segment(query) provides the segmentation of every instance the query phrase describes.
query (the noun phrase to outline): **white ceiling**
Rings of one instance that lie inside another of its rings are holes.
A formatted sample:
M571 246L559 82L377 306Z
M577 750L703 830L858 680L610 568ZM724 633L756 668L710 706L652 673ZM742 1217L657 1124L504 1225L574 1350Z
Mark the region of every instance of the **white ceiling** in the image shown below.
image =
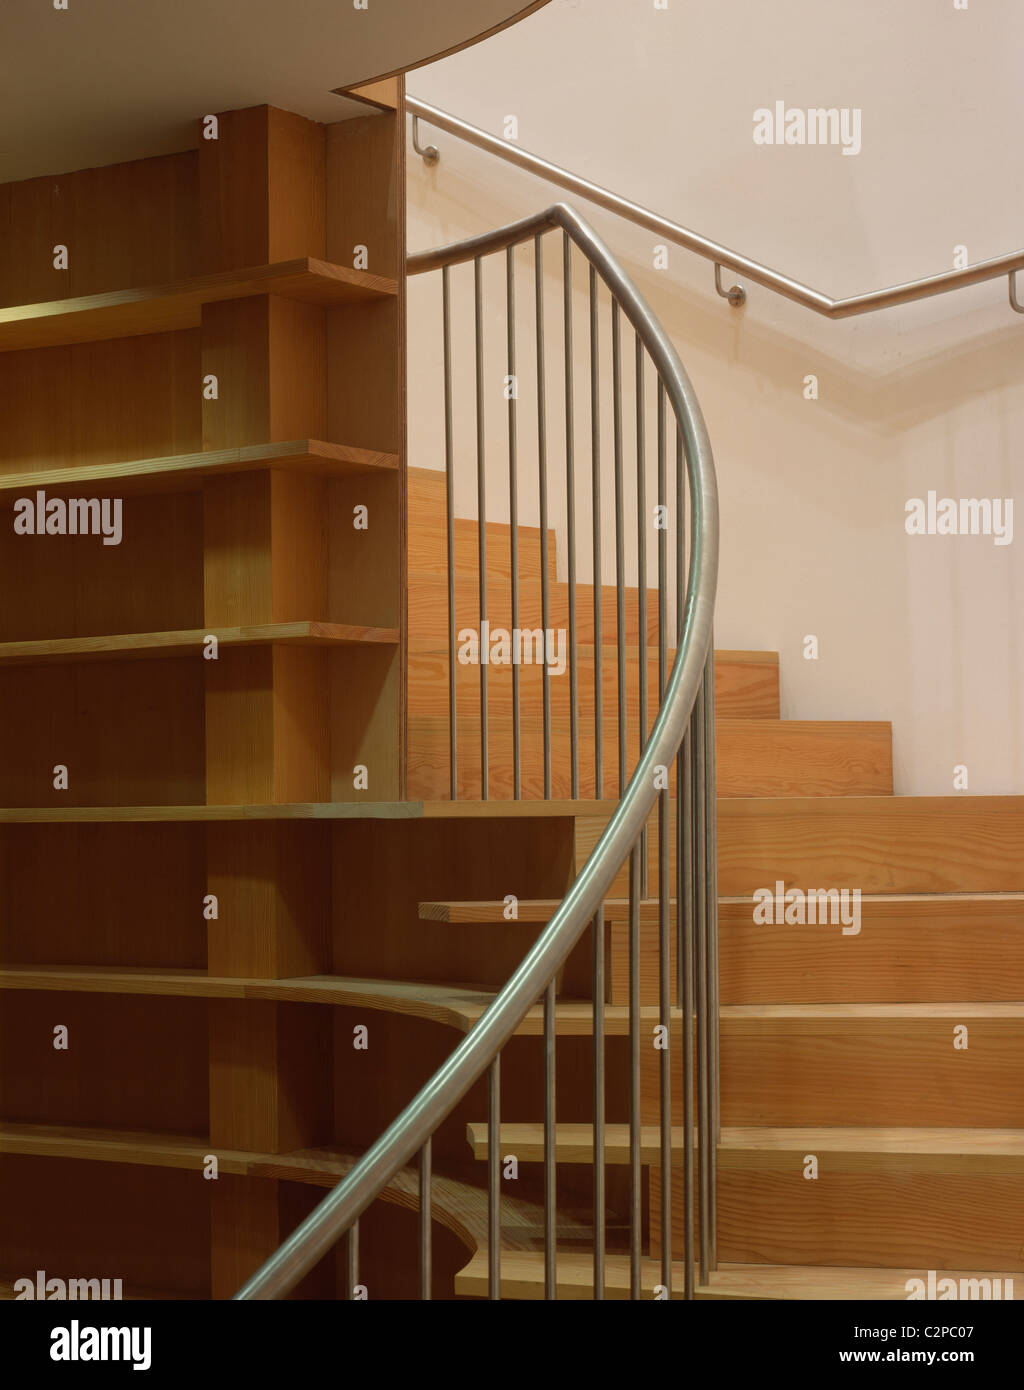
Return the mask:
M266 103L327 122L365 113L366 107L334 94L336 88L348 87L416 65L473 40L537 6L529 0L366 0L366 9L356 9L352 0L66 0L67 9L54 9L54 0L0 0L0 182L128 160L187 148L194 143L197 116Z

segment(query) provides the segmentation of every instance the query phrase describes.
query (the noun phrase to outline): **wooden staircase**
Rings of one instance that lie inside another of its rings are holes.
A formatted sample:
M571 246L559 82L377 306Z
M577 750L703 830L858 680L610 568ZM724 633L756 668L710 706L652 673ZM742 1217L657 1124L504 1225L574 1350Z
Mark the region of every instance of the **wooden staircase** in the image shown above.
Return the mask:
M0 497L11 519L21 498L120 500L124 538L108 547L96 535L0 534L0 1185L18 1198L0 1204L0 1297L37 1275L120 1279L131 1298L229 1298L426 1083L509 977L593 848L617 797L616 604L606 587L598 637L592 588L578 586L580 798L570 800L568 677L551 678L553 800L542 801L539 668L521 668L523 800L511 802L511 670L490 668L491 800L481 803L477 669L458 668L459 800L448 801L447 618L442 475L405 469L402 95L400 81L375 89L373 114L328 127L265 107L220 115L219 137L173 155L0 188ZM719 1265L702 1298L905 1297L906 1280L935 1269L1017 1276L1021 1249L1024 1014L1024 798L894 798L888 723L780 721L778 655L724 650L716 655L723 1133L719 1153ZM557 1015L559 1297L591 1297L591 943L581 940L561 974ZM502 1153L519 1161L502 1194L503 1296L542 1296L542 1016L535 1007L502 1055ZM474 1085L433 1139L434 1297L486 1294L485 1084ZM626 872L607 901L608 1294L628 1295ZM401 1172L360 1221L360 1280L371 1298L416 1297L416 1175ZM862 889L862 930L754 925L749 895L776 885ZM627 762L642 743L638 647L644 647L648 722L657 708L658 595L627 594ZM540 625L540 556L552 566L552 626L569 619L554 536L520 528L521 625ZM660 1281L657 1238L662 1183L655 1129L654 1053L644 1058L645 1290ZM477 625L477 524L455 523L457 627ZM488 523L489 620L511 624L507 526ZM344 1297L344 1250L334 1251L299 1285L296 1298ZM657 1019L655 912L643 906L642 1016ZM601 662L605 782L594 777L594 671ZM657 883L657 836L648 836L649 871ZM369 268L351 269L355 247L369 248ZM55 245L69 247L68 270L54 268Z
M720 652L716 653L722 1105L718 1190L719 1269L698 1290L699 1298L906 1299L912 1279L1013 1280L1016 1297L1024 1297L1024 1092L1024 798L894 798L889 724L780 721L776 655ZM585 1210L593 1161L592 1126L584 1116L590 1097L583 1054L559 1076L556 1151L567 1209ZM482 934L497 947L513 935L525 949L557 907L557 899L518 899L511 922L503 899L420 900L420 919ZM859 887L860 930L844 935L839 925L760 925L753 920L753 893L782 881L786 888ZM410 775L430 787L446 767L448 733L442 681L432 686L414 648L410 666ZM646 1215L643 1290L650 1297L661 1282L657 1055L642 1054ZM621 1064L616 1012L628 1003L628 899L606 900L609 1065ZM503 1183L503 1195L536 1179L544 1159L539 1089L532 1117L523 1109L501 1125L501 1160L517 1159L519 1179ZM604 1155L611 1190L622 1192L629 1150L621 1072L610 1096ZM502 1297L544 1297L543 1254L509 1249L502 1259ZM641 1001L657 1019L657 901L641 904ZM565 1241L558 1252L558 1298L593 1297L591 1256ZM476 776L472 677L460 671L460 763ZM575 985L562 981L557 1034L590 1033L590 1006L568 997ZM487 1297L487 1255L481 1248L455 1279L457 1296ZM606 1295L629 1297L629 1253L609 1242ZM606 761L615 748L615 653L605 659ZM630 756L639 746L636 637L629 659ZM553 723L554 785L568 783L568 745L564 724ZM489 1156L480 1107L466 1120L466 1138L478 1162ZM507 748L492 732L492 786L509 784ZM672 1172L674 1240L681 1251L682 1174ZM491 672L494 707L509 719L510 693ZM539 763L538 744L523 740L524 786ZM411 482L426 511L441 475ZM580 662L581 705L593 676L592 655ZM564 678L552 681L552 710L564 711ZM576 834L581 855L592 844L581 816ZM470 590L459 622L476 622ZM684 1134L673 1130L674 1163L680 1164ZM469 529L458 538L469 552L476 538ZM652 884L657 856L652 834L649 852ZM674 1267L675 1296L682 1287L682 1264ZM503 1084L514 1066L505 1055ZM499 532L488 541L502 555Z

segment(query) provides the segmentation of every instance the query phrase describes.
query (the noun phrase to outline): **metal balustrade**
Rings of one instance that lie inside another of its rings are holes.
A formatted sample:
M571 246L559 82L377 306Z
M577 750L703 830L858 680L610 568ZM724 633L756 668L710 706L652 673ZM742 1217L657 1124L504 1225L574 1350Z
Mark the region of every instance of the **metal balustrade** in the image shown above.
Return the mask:
M536 431L542 626L550 628L549 489L564 481L568 596L569 766L572 797L581 795L581 744L593 757L595 797L604 795L601 578L605 552L600 494L608 441L602 437L601 298L610 298L616 665L618 736L614 756L618 802L597 844L544 930L489 1007L421 1091L342 1180L235 1296L243 1300L281 1298L344 1237L348 1296L359 1282L359 1220L400 1170L418 1162L420 1293L430 1298L432 1261L432 1136L469 1089L486 1074L488 1091L487 1238L489 1296L501 1298L500 1058L533 1005L543 1003L544 1103L543 1249L545 1297L556 1297L558 1274L558 1178L556 1140L557 978L573 948L590 928L593 948L593 1298L604 1298L607 1278L606 1091L606 899L621 869L628 864L629 1162L628 1253L630 1296L642 1297L641 1048L652 1046L651 1022L666 1029L658 1070L659 1159L662 1181L660 1282L666 1295L690 1298L715 1267L716 1142L719 1131L713 618L718 559L717 491L711 449L693 389L666 333L606 245L576 212L560 204L501 229L409 258L410 275L439 273L447 516L450 796L459 796L454 513L458 449L454 402L460 388L474 401L473 449L478 518L479 618L488 616L486 497L498 469L488 452L483 266L489 257L504 259L504 366L515 377L518 356L516 247L533 245L533 304L536 420L528 420L514 394L508 401L505 426L509 497L509 612L515 628L522 595L519 570L519 460L524 430ZM584 743L580 711L577 465L586 463L577 430L576 393L584 381L589 396L593 590L594 724L592 747ZM635 392L637 645L640 757L630 774L627 744L626 538L628 529L622 369L632 329ZM640 1004L640 903L646 892L648 822L657 843L658 1006L644 1016ZM656 529L658 708L648 732L647 608L648 472L656 505L674 516L674 529ZM545 240L561 239L563 370L550 371L544 302ZM473 287L472 382L456 381L452 287L456 267L469 264ZM480 663L480 797L489 796L490 707L487 664ZM550 674L545 663L541 686L543 794L551 797L553 750ZM573 322L573 271L577 256L586 263L589 341L581 344ZM522 791L522 690L512 667L513 797ZM556 459L547 402L555 379L564 389L563 459ZM682 1239L673 1233L671 1171L682 1172ZM653 451L649 450L646 381L656 391ZM672 1149L673 1100L681 1102L682 1142ZM676 656L669 671L670 612Z
M840 319L876 311L950 292L1007 276L1008 303L1014 312L1024 315L1024 306L1016 296L1017 271L1024 269L1024 248L972 265L837 300L766 265L749 258L547 160L495 136L428 103L407 95L404 107L412 118L413 146L428 165L436 165L442 156L434 144L424 149L419 142L418 125L420 118L441 130L636 224L713 263L715 291L737 309L747 301L747 291L737 284L727 288L722 281L722 268L731 270L745 278L829 319Z

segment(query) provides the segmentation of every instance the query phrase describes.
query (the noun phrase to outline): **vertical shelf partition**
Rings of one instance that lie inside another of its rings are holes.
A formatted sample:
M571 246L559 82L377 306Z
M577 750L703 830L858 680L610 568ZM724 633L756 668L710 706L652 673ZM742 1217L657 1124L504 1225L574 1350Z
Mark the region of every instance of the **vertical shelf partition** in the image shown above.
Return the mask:
M42 986L0 991L0 1186L23 1195L0 1215L0 1284L47 1267L52 1275L109 1277L187 1297L228 1297L316 1200L319 1189L240 1173L239 1153L281 1154L332 1142L334 1010L320 1005L210 995L209 989L145 990L145 971L258 980L331 971L332 837L345 829L317 819L245 819L246 805L400 799L404 796L404 214L402 79L377 85L366 115L327 126L267 106L224 113L198 124L196 148L174 155L0 187L0 589L0 967L35 967ZM121 536L18 533L19 504L43 492L42 508L82 497L120 511ZM130 807L203 805L239 807L237 818L195 824L134 816ZM166 651L153 639L86 659L59 646L68 639L181 633ZM292 442L302 448L208 474L196 456ZM305 623L326 625L317 641L247 641L227 630ZM131 1156L163 1130L192 1145L178 1164ZM116 992L67 981L68 968L137 970ZM17 823L19 807L54 807L67 823ZM76 823L76 808L126 807L107 824ZM59 1231L44 1198L57 1187L73 1194ZM86 1129L107 1144L99 1159L75 1157ZM208 1156L235 1156L215 1181L204 1175ZM308 1283L307 1292L333 1291L330 1269ZM105 1225L81 1214L104 1202ZM119 1134L123 1161L107 1152Z

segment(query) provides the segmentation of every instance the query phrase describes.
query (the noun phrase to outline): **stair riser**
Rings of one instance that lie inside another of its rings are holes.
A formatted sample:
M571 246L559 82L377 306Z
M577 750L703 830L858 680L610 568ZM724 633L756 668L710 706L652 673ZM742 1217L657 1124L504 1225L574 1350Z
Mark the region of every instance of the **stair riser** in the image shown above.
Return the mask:
M410 571L408 603L410 640L444 649L448 640L448 590L446 578L430 572ZM539 585L522 584L518 596L517 623L512 622L510 584L506 577L488 583L486 612L492 631L497 628L535 629L542 626L542 608ZM479 595L475 579L456 577L456 637L462 628L478 629L480 621ZM569 640L568 586L561 583L551 583L547 627L564 630L566 645ZM578 585L577 643L594 643L594 621L590 586ZM617 635L616 590L605 585L602 592L601 639L603 644L615 643ZM626 593L623 630L626 640L635 644L639 630L637 596L635 588ZM655 591L648 591L646 620L646 643L657 646L658 641L657 595Z
M864 893L991 892L1024 890L1024 805L1019 798L892 798L847 799L842 798L781 801L748 800L720 801L718 811L719 893L724 896L746 895L775 884L860 888Z
M789 723L720 720L717 735L718 796L885 795L892 791L891 737L888 725ZM409 715L409 762L416 795L441 798L447 793L450 737L447 715ZM537 710L541 700L540 681L534 668L530 681L521 681L520 760L522 795L543 797L543 722ZM488 731L491 795L500 798L512 795L513 734L510 690L503 686L500 700L488 698ZM480 783L480 718L475 711L457 714L460 796L475 796ZM551 721L552 794L558 798L570 796L570 726L567 714L553 711ZM595 795L593 725L581 716L579 738L580 794ZM618 722L614 714L602 720L605 767L618 770ZM627 716L626 761L629 772L636 765L640 750L640 723L636 716Z
M896 1020L881 1018L813 1020L721 1019L722 1125L981 1126L1024 1127L1024 1093L1019 1082L1024 1063L1024 1025L1015 1020L972 1017L969 1005L961 1017ZM658 1058L652 1047L641 1051L643 1121L650 1124L658 1120ZM968 1025L968 1051L954 1051L954 1025ZM674 1097L673 1123L681 1122L681 1097Z
M430 571L447 576L447 533L443 520L438 524L424 524L419 517L410 516L408 562L410 569ZM478 534L475 522L457 518L453 534L456 576L475 582L479 573ZM508 528L500 523L488 523L486 554L488 580L508 582L510 570ZM540 584L542 556L539 533L536 529L522 527L519 534L518 560L520 580L535 586ZM557 573L554 538L550 536L548 548L548 583L557 581Z
M913 1155L895 1155L865 1171L851 1171L843 1157L819 1153L818 1179L803 1178L804 1152L772 1156L769 1167L755 1168L756 1156L742 1154L743 1167L730 1166L736 1155L720 1154L718 1173L718 1258L723 1262L907 1268L917 1265L925 1279L929 1269L1021 1269L1024 1265L1024 1179L1020 1171L1002 1174L966 1168L960 1173L923 1171ZM661 1174L651 1168L651 1254L660 1253ZM673 1173L671 1206L674 1254L682 1250L682 1174Z
M744 665L720 657L716 659L716 711L718 720L778 719L777 667ZM425 650L412 642L408 668L410 712L420 716L448 716L448 649ZM488 666L488 707L492 720L510 717L512 694L512 667ZM594 710L594 662L591 648L577 652L577 711L582 724L589 720L592 729ZM480 667L456 664L457 713L461 716L479 712ZM519 670L522 708L539 710L543 684L540 666L520 666ZM618 685L615 652L606 648L602 664L602 697L605 711L612 712L618 708ZM549 683L552 715L569 716L570 682L568 671L563 676L551 676ZM632 718L639 712L638 661L635 648L627 656L627 708ZM657 654L648 651L648 715L653 718L658 705L659 671ZM676 654L671 648L667 653L669 671Z
M719 904L720 991L722 1004L882 1002L938 1002L952 1000L1008 1001L1024 998L1024 904L994 900L971 908L952 906L956 914L944 921L927 903L863 905L860 934L843 937L840 927L754 925L750 904ZM624 922L610 924L610 1003L628 1003L628 930ZM642 923L640 935L640 1002L651 1005L658 1002L658 936L655 928ZM670 976L674 982L675 951L672 938Z

